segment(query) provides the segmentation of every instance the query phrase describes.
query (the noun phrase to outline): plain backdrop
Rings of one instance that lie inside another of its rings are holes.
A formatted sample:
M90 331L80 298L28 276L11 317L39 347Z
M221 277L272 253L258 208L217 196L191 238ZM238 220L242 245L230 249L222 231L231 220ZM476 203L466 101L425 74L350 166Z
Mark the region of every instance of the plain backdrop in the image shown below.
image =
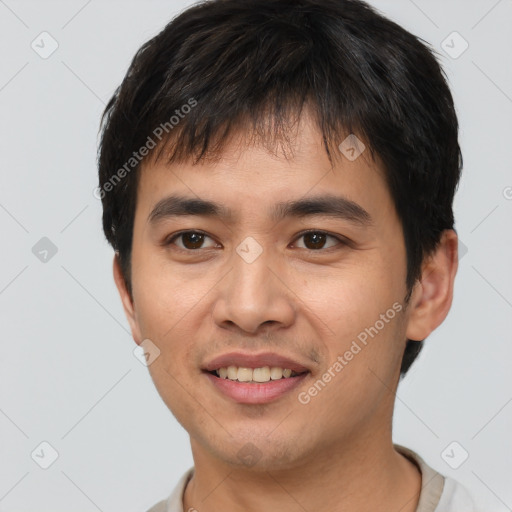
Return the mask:
M78 512L141 512L168 495L183 472L193 464L187 435L160 399L145 368L133 354L134 346L112 278L112 252L101 232L101 204L92 193L97 184L96 154L100 116L106 102L122 79L136 50L191 2L183 1L110 1L100 0L44 1L0 0L0 139L1 143L0 222L1 236L0 295L1 349L0 366L0 511ZM446 321L429 337L424 352L398 389L394 422L394 441L416 450L432 467L465 483L484 510L512 510L512 373L510 369L512 358L512 175L510 162L512 103L511 30L512 4L511 0L374 0L373 6L431 44L439 53L450 82L459 116L464 164L463 178L455 199L456 228L463 243L452 309Z

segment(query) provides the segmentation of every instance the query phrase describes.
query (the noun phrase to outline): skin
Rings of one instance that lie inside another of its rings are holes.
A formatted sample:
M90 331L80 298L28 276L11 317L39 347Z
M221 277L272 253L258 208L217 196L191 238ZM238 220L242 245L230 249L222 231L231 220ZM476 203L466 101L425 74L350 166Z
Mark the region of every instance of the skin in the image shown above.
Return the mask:
M406 339L423 340L445 319L452 302L454 280L457 269L457 236L453 230L444 231L437 251L423 263L422 279L416 283L409 304L405 305L406 254L402 229L378 162L371 161L368 150L352 162L339 154L332 167L323 148L321 136L310 117L303 115L292 143L293 157L286 158L279 152L270 152L259 143L249 144L242 134L230 140L218 162L171 164L147 162L140 175L133 236L132 273L133 298L128 295L116 256L114 260L114 276L136 344L148 338L160 349L160 355L148 368L162 399L189 434L196 470L184 493L184 510L215 511L306 510L374 510L381 508L406 512L416 510L422 480L418 468L394 449L390 432L401 359ZM312 372L299 388L266 405L238 404L220 393L201 371L203 365L214 357L236 349L255 351L273 350L304 363ZM346 196L360 205L374 218L372 226L362 227L350 221L322 216L301 219L288 218L276 223L267 216L271 206L278 202L328 193ZM147 219L157 201L173 193L215 201L230 207L236 215L232 220L194 216L164 219L153 225ZM396 301L404 307L307 405L299 402L298 395L319 379L365 328L372 326ZM183 237L167 247L162 244L171 234L187 229L207 232L202 248L185 250ZM304 229L314 229L349 238L349 245L327 237L324 248L312 249L312 241L296 235ZM264 252L250 265L234 250L248 235L257 240ZM244 463L237 454L248 442L257 447L256 464Z

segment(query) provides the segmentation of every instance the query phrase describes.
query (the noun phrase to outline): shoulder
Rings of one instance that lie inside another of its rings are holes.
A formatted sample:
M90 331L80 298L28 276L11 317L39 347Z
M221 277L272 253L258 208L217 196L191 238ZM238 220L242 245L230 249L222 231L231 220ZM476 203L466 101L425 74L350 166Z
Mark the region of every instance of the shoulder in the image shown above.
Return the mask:
M184 473L175 486L170 495L167 499L160 501L146 512L183 512L183 495L187 484L193 475L194 467L191 467Z
M395 449L400 453L416 464L420 470L422 477L422 487L416 512L476 512L473 500L467 490L462 484L451 478L443 475L427 464L417 453L410 449L399 445L395 445Z
M444 488L435 512L476 512L474 502L466 488L460 483L449 477L445 477Z
M147 512L167 512L167 500L162 500L149 509Z

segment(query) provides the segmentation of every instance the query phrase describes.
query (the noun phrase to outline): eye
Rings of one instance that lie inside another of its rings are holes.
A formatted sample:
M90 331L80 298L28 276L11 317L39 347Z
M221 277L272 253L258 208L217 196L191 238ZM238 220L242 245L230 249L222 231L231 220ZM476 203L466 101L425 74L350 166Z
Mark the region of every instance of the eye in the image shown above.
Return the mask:
M304 248L308 250L313 250L328 249L337 245L344 244L343 240L335 236L322 231L314 230L310 230L299 235L299 236L296 240L303 238L305 247L298 247L300 248ZM330 238L336 242L326 247L326 242Z
M206 239L210 239L214 243L209 247L215 247L216 243L207 235L199 231L183 231L175 234L165 241L164 245L170 245L174 244L175 240L181 240L181 244L175 244L179 249L186 250L194 250L204 248L206 247L201 247Z
M189 230L176 233L169 238L164 243L165 246L174 245L179 249L185 251L194 251L200 249L205 249L219 246L211 237L200 231ZM300 234L295 240L305 239L302 247L296 244L298 248L314 251L318 251L324 249L329 249L338 245L347 245L340 237L335 236L323 231L315 230L310 230ZM209 246L203 245L208 238L211 241ZM329 246L329 239L332 239ZM176 243L177 240L181 243Z

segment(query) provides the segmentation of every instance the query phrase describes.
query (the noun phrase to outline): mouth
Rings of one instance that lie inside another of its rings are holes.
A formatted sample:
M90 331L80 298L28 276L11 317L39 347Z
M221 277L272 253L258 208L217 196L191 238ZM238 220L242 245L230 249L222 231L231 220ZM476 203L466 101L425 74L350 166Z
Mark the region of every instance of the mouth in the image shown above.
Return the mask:
M263 366L265 367L254 368L231 365L229 366L225 366L211 371L203 370L212 375L221 379L252 384L260 384L285 379L292 378L309 373L309 371L297 372L288 368Z
M270 353L257 354L231 353L216 358L206 364L202 371L218 392L239 403L250 404L263 404L277 399L290 392L299 385L312 372L300 363L289 358Z

